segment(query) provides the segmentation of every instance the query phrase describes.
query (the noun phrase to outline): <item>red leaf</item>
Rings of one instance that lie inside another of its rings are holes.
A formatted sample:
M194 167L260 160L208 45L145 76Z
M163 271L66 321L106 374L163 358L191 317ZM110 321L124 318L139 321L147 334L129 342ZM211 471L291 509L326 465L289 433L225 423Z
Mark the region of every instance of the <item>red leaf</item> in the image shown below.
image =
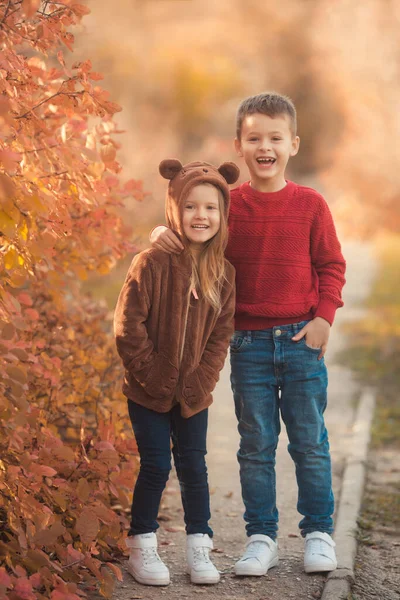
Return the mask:
M33 321L37 321L38 320L40 315L39 314L35 309L34 309L29 308L25 309L24 313L29 319Z
M98 72L90 72L88 75L89 79L96 81L102 80L104 79L104 75Z
M6 587L11 587L11 579L9 575L7 573L4 567L0 567L0 585Z
M20 303L26 306L32 306L33 302L31 296L28 295L30 294L24 293L19 293L17 297Z

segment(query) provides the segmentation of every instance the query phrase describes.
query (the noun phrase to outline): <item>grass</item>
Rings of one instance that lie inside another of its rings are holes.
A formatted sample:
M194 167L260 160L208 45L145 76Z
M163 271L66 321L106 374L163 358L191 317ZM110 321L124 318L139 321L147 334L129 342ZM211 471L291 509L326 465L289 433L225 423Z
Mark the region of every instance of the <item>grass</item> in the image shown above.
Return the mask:
M400 285L400 236L382 241L378 244L379 266L377 276L366 304L368 312L365 318L346 327L349 342L346 349L339 358L342 363L350 367L362 384L374 387L376 392L376 406L371 433L371 447L378 452L387 449L396 451L400 449L400 405L399 401L400 391ZM357 540L364 545L375 546L374 530L380 526L396 533L400 532L400 483L387 483L380 488L367 484L361 515L358 521ZM355 600L357 596L350 596Z

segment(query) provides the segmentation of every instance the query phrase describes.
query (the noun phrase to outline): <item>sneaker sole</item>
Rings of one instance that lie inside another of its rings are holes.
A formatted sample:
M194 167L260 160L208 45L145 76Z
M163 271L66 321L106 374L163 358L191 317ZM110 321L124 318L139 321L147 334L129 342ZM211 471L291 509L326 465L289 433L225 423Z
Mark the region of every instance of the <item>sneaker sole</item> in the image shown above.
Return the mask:
M187 572L190 576L191 583L195 584L204 585L211 584L215 584L220 582L220 575L218 574L213 577L197 574L192 575L192 572Z
M170 584L170 577L168 576L156 580L140 576L130 567L128 566L127 571L128 569L129 574L139 583L150 586L166 586Z
M276 557L270 563L266 569L261 568L252 568L248 566L244 565L235 565L234 570L236 576L262 576L267 574L268 570L278 565L279 559L280 558Z
M325 566L315 563L317 564L310 564L306 566L304 566L304 571L307 573L330 572L336 570L338 564L334 565L325 565Z

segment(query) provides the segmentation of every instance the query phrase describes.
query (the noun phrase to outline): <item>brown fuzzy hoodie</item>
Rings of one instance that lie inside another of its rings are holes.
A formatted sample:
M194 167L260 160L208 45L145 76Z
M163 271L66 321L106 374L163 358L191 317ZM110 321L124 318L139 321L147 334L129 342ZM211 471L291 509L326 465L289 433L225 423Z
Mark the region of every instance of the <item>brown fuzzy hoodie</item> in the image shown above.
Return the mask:
M191 291L192 271L192 257L186 248L180 255L168 254L156 249L149 249L134 257L118 299L114 319L114 326L117 348L125 368L123 391L128 398L136 403L158 412L168 412L175 404L180 403L182 416L187 418L208 407L212 402L212 392L217 382L226 357L229 341L233 331L233 319L235 308L234 267L226 260L226 276L221 293L221 311L218 315L214 309L197 290L198 300ZM229 189L227 184L236 181L238 174L237 166L227 162L218 169L207 163L190 163L183 167L176 159L161 162L160 171L163 176L171 180L168 189L166 211L168 225L176 231L181 231L182 205L190 190L196 185L207 182L219 186L224 196L226 214L229 209Z

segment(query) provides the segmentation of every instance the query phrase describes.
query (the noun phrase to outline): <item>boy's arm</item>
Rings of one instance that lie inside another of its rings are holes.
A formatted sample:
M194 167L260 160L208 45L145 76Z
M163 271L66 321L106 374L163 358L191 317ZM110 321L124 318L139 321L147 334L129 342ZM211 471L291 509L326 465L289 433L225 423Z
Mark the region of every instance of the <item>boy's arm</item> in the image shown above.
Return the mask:
M291 339L297 342L306 335L306 344L313 348L321 348L318 360L323 357L327 348L331 326L334 320L336 310L343 305L341 294L345 281L344 277L346 264L341 249L330 210L325 200L321 197L319 210L315 216L311 232L311 259L319 280L319 303L312 320Z
M185 378L182 387L182 393L184 400L190 404L194 403L199 396L199 390L202 396L208 396L213 390L219 378L219 374L224 365L225 360L227 353L230 339L234 331L235 293L234 277L232 281L232 286L225 301L215 326L208 340L200 362L197 368Z
M336 310L343 305L341 293L345 282L345 273L346 263L341 251L340 243L337 237L336 231L331 213L325 200L321 199L320 209L315 217L311 233L311 258L319 279L319 303L314 316L323 318L332 326Z
M138 255L133 260L120 293L114 315L114 330L117 349L127 372L139 382L148 394L156 398L162 397L172 392L171 385L175 387L177 380L177 370L171 365L167 365L164 357L156 352L147 332L146 323L151 305L152 289L152 270L147 255ZM164 370L165 376L162 385L158 373ZM171 371L168 378L165 370L169 366Z
M159 225L152 229L149 235L149 239L152 246L169 254L173 253L177 254L181 253L184 248L178 237L174 234L172 230L165 226Z

